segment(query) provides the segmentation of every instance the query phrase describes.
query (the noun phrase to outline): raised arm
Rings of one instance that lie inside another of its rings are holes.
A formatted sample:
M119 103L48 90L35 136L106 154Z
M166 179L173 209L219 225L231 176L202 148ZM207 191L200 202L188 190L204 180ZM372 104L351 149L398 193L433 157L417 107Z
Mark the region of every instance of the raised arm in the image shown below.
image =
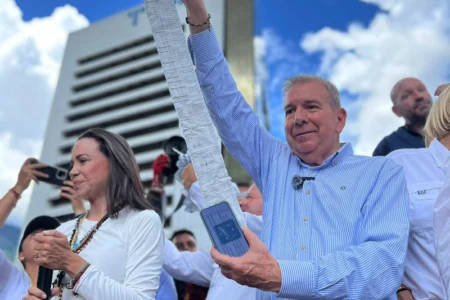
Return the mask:
M213 29L203 28L190 26L192 34L189 39L188 43L196 70L198 80L201 87L212 119L225 146L247 171L261 188L261 172L266 172L268 168L263 168L276 153L279 146L284 148L285 144L275 138L262 128L256 115L238 90ZM207 12L202 0L186 0L189 23L204 22L201 18L205 16Z
M32 179L37 183L39 178L45 178L49 176L39 171L36 169L41 168L47 166L44 164L32 164L37 160L33 158L28 158L24 163L20 169L17 182L14 187L9 190L3 197L0 201L0 228L3 227L6 220L17 203L21 197L22 194L29 186Z

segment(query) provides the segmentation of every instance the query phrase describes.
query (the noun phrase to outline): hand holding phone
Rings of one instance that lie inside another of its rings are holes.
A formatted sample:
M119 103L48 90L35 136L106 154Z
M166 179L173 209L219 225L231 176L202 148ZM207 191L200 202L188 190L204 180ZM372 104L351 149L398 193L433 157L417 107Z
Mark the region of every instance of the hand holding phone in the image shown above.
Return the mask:
M40 172L39 168L46 167L48 165L37 163L37 160L33 158L28 158L24 163L21 168L19 173L17 182L15 188L18 193L22 193L24 191L28 188L31 181L33 179L36 183L45 178L49 175Z
M35 164L39 164L40 166L36 168L36 170L43 174L47 174L47 177L45 177L39 178L39 181L59 186L63 186L64 185L64 181L67 180L69 174L68 170L58 167L41 164L36 160L35 160L31 163Z
M210 237L214 245L220 253L235 257L239 257L245 254L249 249L248 243L244 236L242 231L230 206L227 202L221 202L217 204L207 208L201 211L200 214L209 234Z

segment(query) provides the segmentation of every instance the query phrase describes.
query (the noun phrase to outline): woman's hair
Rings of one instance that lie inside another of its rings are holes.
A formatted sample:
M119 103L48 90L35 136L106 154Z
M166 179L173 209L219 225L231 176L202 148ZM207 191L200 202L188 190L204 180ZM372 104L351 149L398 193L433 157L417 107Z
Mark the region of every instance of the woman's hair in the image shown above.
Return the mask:
M107 215L115 219L118 215L119 211L128 206L134 209L140 210L153 209L152 205L146 200L144 188L142 184L139 172L139 168L133 152L125 139L119 135L99 128L87 130L77 139L90 138L96 140L99 146L99 151L108 159L109 165L109 174L107 184L107 190L106 194L107 202Z
M434 138L436 138L439 140L450 134L450 87L447 87L439 96L438 100L434 103L431 109L426 122L425 127L425 142L428 148Z

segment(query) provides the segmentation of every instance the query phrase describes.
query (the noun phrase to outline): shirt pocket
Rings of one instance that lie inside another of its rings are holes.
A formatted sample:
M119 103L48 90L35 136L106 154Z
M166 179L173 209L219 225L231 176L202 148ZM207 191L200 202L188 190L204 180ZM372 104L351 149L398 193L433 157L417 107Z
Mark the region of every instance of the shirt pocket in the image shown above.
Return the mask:
M408 187L410 202L410 214L411 230L416 233L418 232L432 230L433 226L433 210L435 201L438 195L439 191L442 186L442 183L434 182L427 182L413 185Z

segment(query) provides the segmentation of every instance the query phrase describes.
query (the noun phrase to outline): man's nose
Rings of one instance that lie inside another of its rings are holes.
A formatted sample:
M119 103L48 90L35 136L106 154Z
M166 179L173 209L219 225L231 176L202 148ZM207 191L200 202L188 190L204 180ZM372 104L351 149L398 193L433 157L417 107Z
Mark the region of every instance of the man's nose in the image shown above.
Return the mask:
M294 122L296 126L301 126L307 123L308 117L307 119L307 114L304 109L298 108L295 113L295 115Z

